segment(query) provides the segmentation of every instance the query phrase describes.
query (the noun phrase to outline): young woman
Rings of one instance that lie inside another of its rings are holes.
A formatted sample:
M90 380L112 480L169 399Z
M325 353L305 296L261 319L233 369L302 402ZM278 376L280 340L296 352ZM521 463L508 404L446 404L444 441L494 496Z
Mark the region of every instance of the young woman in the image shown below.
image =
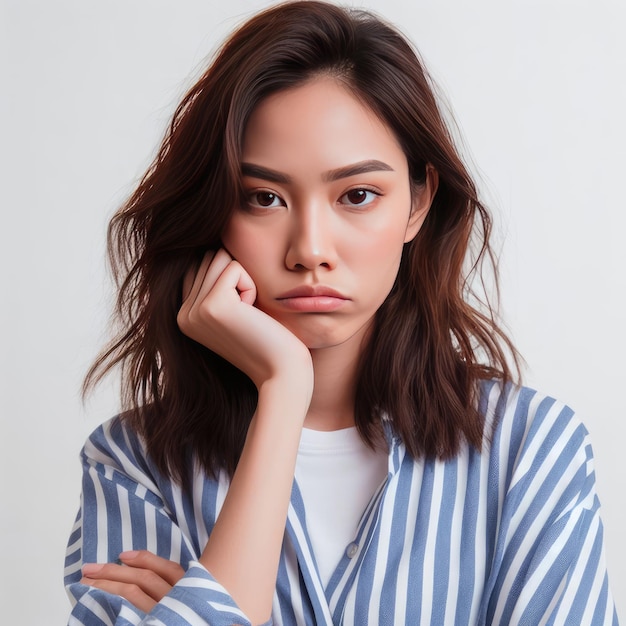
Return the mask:
M617 624L606 575L591 452L585 430L565 405L513 383L506 355L516 353L488 308L482 312L468 303L469 278L463 271L489 257L490 220L449 136L422 65L403 36L375 17L316 1L284 4L257 15L231 36L209 69L181 102L158 156L133 195L113 219L108 237L119 287L120 334L90 372L90 383L117 364L122 366L126 412L97 429L84 448L83 500L67 553L66 580L73 603L72 624L601 624ZM471 242L477 242L478 258L470 258Z

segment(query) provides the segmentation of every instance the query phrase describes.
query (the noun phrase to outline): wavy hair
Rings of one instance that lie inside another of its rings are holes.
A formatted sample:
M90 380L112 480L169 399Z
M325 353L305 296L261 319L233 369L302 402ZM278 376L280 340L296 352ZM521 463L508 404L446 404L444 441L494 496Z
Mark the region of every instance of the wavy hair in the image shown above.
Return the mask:
M221 357L182 334L176 323L185 272L200 261L206 249L218 249L232 210L243 200L240 164L246 123L255 107L268 95L300 85L318 75L335 76L394 132L407 157L412 184L418 187L424 183L428 163L438 171L439 185L430 210L417 237L405 245L396 283L375 317L372 333L361 357L355 399L355 421L363 439L373 447L381 433L381 415L387 415L411 456L453 457L464 440L480 450L485 434L485 421L477 406L478 381L487 378L511 381L510 358L519 375L517 352L500 327L487 297L480 307L470 293L470 277L482 271L483 260L495 262L489 243L491 221L440 112L431 81L415 50L397 30L372 14L314 1L284 3L259 13L234 32L176 110L158 154L134 192L113 217L108 230L108 253L118 289L116 308L118 334L93 364L85 379L85 391L115 366L121 365L124 418L145 440L150 455L160 470L185 483L189 458L195 457L210 475L222 469L233 474L257 400L257 391L248 377Z

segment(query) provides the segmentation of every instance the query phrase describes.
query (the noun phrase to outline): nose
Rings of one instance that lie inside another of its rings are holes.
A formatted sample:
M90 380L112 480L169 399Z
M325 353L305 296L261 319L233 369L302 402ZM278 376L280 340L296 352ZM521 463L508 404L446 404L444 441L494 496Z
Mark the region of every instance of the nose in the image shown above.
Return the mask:
M311 204L292 211L289 233L289 238L285 261L287 268L293 270L314 270L318 268L332 269L336 266L337 256L335 245L335 235L333 231L333 217L332 212L329 208L317 205Z

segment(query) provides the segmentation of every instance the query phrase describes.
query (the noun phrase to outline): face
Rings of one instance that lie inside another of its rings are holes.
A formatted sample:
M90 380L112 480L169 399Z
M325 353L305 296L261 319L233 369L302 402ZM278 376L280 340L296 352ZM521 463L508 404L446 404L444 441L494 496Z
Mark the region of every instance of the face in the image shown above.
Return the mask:
M253 112L245 131L242 161L243 182L248 202L235 210L222 239L225 247L246 269L257 286L256 306L286 326L312 350L362 341L375 314L394 285L404 244L416 235L428 211L435 185L432 172L425 186L411 194L407 160L392 132L372 111L362 105L346 88L332 78L321 78L268 97Z

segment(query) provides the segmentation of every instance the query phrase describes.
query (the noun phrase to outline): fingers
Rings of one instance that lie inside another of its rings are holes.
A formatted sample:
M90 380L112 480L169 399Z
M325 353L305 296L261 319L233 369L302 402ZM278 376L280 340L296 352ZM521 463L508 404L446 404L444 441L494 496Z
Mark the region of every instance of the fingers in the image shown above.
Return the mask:
M88 564L83 567L83 573L85 577L96 580L107 580L111 582L137 586L147 595L157 601L159 600L170 591L171 585L163 579L156 573L147 569L128 567L110 563L109 564L97 565Z
M303 365L307 370L307 381L311 375L310 353L302 342L278 321L262 310L257 301L257 289L251 274L224 249L220 249L215 254L207 253L192 279L188 274L184 287L188 294L177 315L177 324L183 334L219 355L246 374L257 387L278 374L292 374L293 357L296 353L301 356Z
M212 251L208 251L204 256L198 268L190 268L186 273L183 285L183 306L191 307L195 302L209 267L216 254Z
M231 260L221 272L219 276L215 281L214 288L218 289L222 287L226 289L236 289L242 302L253 306L256 299L256 287L251 277L239 263Z
M137 608L146 613L150 612L157 602L142 590L138 585L134 584L123 583L115 580L95 579L83 577L81 583L89 586L94 587L115 595L121 596Z
M187 296L182 305L177 316L177 324L184 334L212 349L202 338L207 332L217 332L216 328L211 328L207 321L212 318L210 311L219 309L229 317L238 304L254 305L257 293L253 280L240 264L233 260L227 250L221 249L215 253L207 252L196 272L189 271L184 279L183 291Z
M180 311L187 315L189 311L206 297L223 271L228 265L232 261L232 257L223 248L216 252L210 251L205 254L198 268L190 268L186 274L183 283L183 303Z
M175 585L180 579L184 575L184 571L180 564L158 556L146 550L132 551L121 553L119 559L126 565L130 567L147 569L157 574L171 586Z
M184 571L179 564L157 556L146 550L121 553L120 559L124 565L118 565L113 563L103 564L84 564L82 584L93 586L114 594L122 596L138 608L147 612L170 591L172 587L183 576Z
M196 276L200 270L202 263L208 254L208 251L198 267L193 266L189 268L186 272L183 280L182 295L182 301L184 302L188 300L191 294L192 290Z
M219 277L232 261L232 257L223 249L219 249L212 257L208 259L208 265L203 275L199 271L196 277L197 289L194 300L190 301L192 307L202 302L212 290ZM206 254L203 260L203 265L207 258Z

